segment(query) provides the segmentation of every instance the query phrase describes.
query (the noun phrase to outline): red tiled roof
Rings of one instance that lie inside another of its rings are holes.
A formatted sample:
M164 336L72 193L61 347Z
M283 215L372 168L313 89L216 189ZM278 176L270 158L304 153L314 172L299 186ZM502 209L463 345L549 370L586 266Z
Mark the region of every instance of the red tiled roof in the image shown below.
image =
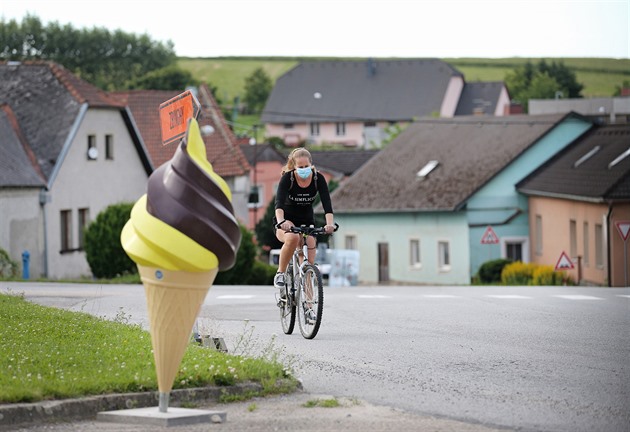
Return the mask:
M180 91L144 90L133 90L129 91L109 93L128 106L146 147L154 167L158 167L172 158L176 148L176 144L162 145L159 116L159 105L181 93ZM235 176L244 175L249 169L247 162L235 143L235 138L225 121L213 98L204 95L200 101L202 108L199 118L200 126L209 125L214 128L214 133L203 137L206 147L208 159L212 164L215 171L222 176Z

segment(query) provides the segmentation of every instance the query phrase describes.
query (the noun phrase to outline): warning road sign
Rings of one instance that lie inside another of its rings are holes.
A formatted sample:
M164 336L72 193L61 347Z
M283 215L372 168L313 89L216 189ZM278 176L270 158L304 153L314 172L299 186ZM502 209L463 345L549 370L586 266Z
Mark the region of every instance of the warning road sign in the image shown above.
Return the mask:
M564 251L561 254L559 259L555 267L555 271L562 270L567 270L574 269L574 265L572 261Z
M499 239L495 232L492 228L491 226L488 226L481 239L481 244L497 244L499 243Z
M624 241L625 242L628 238L628 236L630 232L630 221L617 221L615 224L617 228L619 233Z
M159 110L162 140L162 144L165 145L175 142L184 137L187 129L189 119L197 116L200 110L200 104L190 91L187 91L159 105Z

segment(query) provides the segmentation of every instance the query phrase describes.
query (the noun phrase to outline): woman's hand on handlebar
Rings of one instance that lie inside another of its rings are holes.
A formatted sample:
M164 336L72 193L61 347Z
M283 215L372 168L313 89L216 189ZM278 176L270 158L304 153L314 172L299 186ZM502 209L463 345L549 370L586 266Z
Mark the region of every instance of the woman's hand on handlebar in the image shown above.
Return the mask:
M279 223L278 222L277 228L281 229L286 232L290 231L291 229L294 225L291 221L285 220Z
M335 230L336 232L336 227L333 225L326 224L324 227L326 234L332 234Z

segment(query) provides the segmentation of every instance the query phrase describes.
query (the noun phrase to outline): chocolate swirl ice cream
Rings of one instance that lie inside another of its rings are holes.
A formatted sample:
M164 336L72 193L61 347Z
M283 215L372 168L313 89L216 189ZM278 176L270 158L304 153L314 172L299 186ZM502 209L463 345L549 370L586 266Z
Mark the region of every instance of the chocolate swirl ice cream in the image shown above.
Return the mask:
M129 256L139 265L159 267L169 270L204 271L212 269L226 270L233 267L241 238L239 225L234 215L231 200L231 193L227 184L213 169L206 157L205 147L196 120L190 119L186 137L182 140L173 158L153 172L149 179L147 193L135 204L129 221L123 230L121 237L123 247Z

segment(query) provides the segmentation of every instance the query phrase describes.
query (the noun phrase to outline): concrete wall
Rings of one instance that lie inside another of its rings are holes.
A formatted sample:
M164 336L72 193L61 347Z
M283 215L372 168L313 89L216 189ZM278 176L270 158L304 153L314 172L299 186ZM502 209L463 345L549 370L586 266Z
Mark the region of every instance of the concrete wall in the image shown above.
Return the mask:
M41 276L44 270L43 256L44 250L43 223L42 212L39 203L39 188L2 188L0 192L0 247L8 252L12 260L16 261L21 267L22 261L22 253L26 250L30 255L30 278L37 278Z

